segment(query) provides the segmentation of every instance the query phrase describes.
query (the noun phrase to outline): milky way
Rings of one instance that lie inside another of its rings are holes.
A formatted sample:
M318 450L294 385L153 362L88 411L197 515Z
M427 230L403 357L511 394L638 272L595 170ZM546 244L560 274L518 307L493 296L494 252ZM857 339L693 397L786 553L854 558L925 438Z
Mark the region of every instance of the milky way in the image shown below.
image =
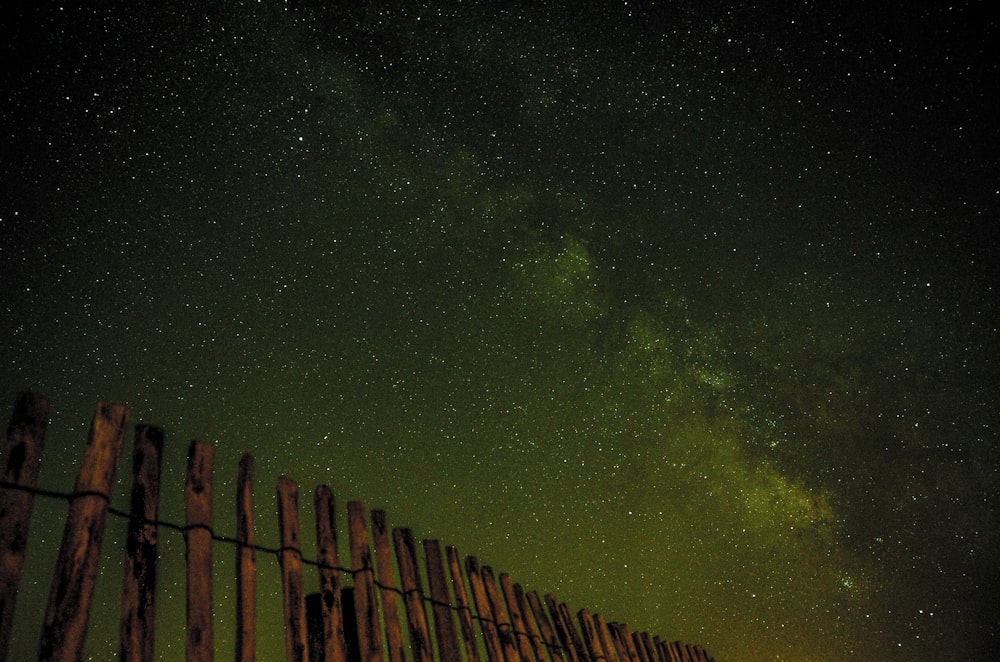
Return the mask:
M592 6L374 3L353 10L267 3L19 10L7 51L3 111L0 367L6 403L21 389L43 392L54 406L41 483L51 489L70 489L95 402L127 402L136 419L166 428L162 518L181 522L184 455L192 437L216 444L218 528L227 535L238 458L255 454L260 508L267 513L278 474L386 510L391 523L456 546L532 588L667 638L702 643L718 660L987 659L997 656L995 267L997 192L996 61L985 48L996 27L973 4L863 16L844 10L660 9L607 2ZM12 656L33 656L64 505L41 503L29 552L37 554L19 603ZM163 659L174 659L183 645L183 540L164 532L158 646ZM117 651L117 618L94 624L87 645L93 660ZM277 622L277 582L262 582L262 623ZM232 613L217 607L220 654L231 649ZM98 600L117 610L117 576L102 579ZM281 633L272 627L261 650L282 650ZM262 516L260 539L274 542L273 518ZM115 504L126 501L128 477L122 476Z

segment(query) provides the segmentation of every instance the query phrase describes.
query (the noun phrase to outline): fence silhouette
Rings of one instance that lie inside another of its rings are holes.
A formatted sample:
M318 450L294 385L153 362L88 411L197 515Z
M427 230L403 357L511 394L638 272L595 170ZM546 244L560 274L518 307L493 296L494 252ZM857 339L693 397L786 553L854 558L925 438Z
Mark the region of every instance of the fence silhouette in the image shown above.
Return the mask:
M255 543L253 496L253 457L245 454L239 463L236 498L237 519L235 539L214 534L212 501L214 447L195 441L189 447L184 497L185 524L157 520L163 432L155 426L136 425L130 513L111 507L111 494L131 414L126 406L101 402L97 407L73 492L57 493L37 486L50 402L37 394L20 393L7 432L6 463L0 487L0 662L7 660L14 611L27 550L29 524L35 495L70 501L38 647L38 660L81 660L108 514L128 519L121 598L120 660L153 660L158 530L165 527L184 533L186 552L186 660L198 662L214 659L212 542L230 543L235 551L236 660L243 662L256 658L256 588L258 552L278 557L282 587L286 660L301 662L711 662L702 646L663 640L580 608L574 620L568 607L549 593L542 598L468 555L463 562L454 546L442 547L436 539L422 541L422 569L413 532L406 528L387 529L385 513L354 500L347 504L350 565L342 565L338 553L333 492L323 484L315 489L316 556L308 558L301 547L297 484L285 476L277 484L279 548L268 548ZM314 567L319 576L319 593L304 594L304 566Z

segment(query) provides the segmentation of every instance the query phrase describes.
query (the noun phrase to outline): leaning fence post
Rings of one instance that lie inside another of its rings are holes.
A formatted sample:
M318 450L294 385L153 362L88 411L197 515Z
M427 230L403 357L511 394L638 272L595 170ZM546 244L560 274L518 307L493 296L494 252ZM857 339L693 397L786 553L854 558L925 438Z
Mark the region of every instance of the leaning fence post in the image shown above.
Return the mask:
M301 543L298 516L298 486L294 481L282 475L278 480L277 492L280 545L279 561L281 567L285 624L286 660L290 662L303 662L308 659L307 638L307 628L303 582Z
M433 653L426 613L423 602L423 592L419 574L414 535L409 528L394 528L393 539L403 592L414 662L433 662Z
M515 643L514 635L510 620L504 607L493 571L490 566L483 566L480 573L485 590L492 609L493 617L497 624L499 639L504 655L504 659L508 662L531 662L527 660L521 660L520 654Z
M98 572L101 546L113 482L120 460L123 441L130 414L129 408L118 404L100 403L93 419L82 464L75 486L67 517L39 645L38 660L78 660L82 656L92 598Z
M486 651L489 662L504 662L505 658L503 649L501 645L497 624L484 584L477 558L473 556L466 556L466 570L472 595L476 606Z
M154 643L156 568L158 536L157 525L163 431L158 427L143 425L136 427L133 461L133 486L131 496L131 517L128 528L122 592L122 611L120 629L120 661L125 662L154 659Z
M556 633L545 612L540 597L536 591L530 591L525 596L527 601L534 616L535 621L539 629L550 658L554 662L564 662L563 651L557 637Z
M212 543L213 537L212 486L214 455L214 446L193 440L189 447L185 494L185 529L187 564L187 620L186 661L191 662L209 662L214 659L212 573Z
M467 662L480 662L479 649L472 621L472 614L465 581L462 573L460 557L456 547L448 545L445 550L452 582L461 631L462 630Z
M48 400L37 394L24 392L18 394L7 431L6 464L2 479L4 483L25 489L0 488L0 662L5 661L12 632L13 616L24 562L34 495L30 490L36 488L50 406Z
M508 573L500 573L499 578L500 588L506 604L511 624L511 633L512 643L516 646L521 659L525 662L535 662L535 657L525 620L515 593L513 582Z

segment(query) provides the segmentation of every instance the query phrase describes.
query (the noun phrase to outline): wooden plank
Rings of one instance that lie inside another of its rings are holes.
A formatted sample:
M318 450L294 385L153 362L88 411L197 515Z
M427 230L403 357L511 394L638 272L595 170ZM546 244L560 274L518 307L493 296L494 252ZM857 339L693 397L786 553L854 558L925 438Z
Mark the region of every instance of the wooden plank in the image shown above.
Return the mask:
M322 646L324 662L347 662L347 646L345 637L341 582L335 520L335 500L331 489L325 485L319 485L315 491L315 507L322 621Z
M610 639L614 646L618 657L621 662L639 662L638 658L638 654L631 642L631 633L627 625L620 623L615 622L611 623L605 623L610 635Z
M651 636L648 632L644 631L639 633L634 633L633 637L636 641L635 645L639 653L641 662L659 662L657 652Z
M256 575L255 538L253 504L254 458L249 454L245 454L239 462L236 501L236 662L254 662L256 658Z
M461 662L461 655L452 612L452 607L449 596L448 588L439 541L430 539L423 541L424 554L430 595L434 620L438 651L441 662Z
M375 586L375 579L369 542L367 506L363 502L351 501L348 505L348 528L350 541L351 563L354 580L353 602L356 620L360 662L382 662L383 657L381 636L379 630L379 616Z
M520 584L514 583L513 586L514 595L521 613L525 630L525 634L531 647L534 658L538 662L548 662L548 655L546 652L546 644L543 640L531 606L528 602L523 588Z
M434 657L428 622L424 605L424 595L419 573L415 541L412 531L407 528L393 528L393 539L400 576L414 662L434 662Z
M519 658L525 662L537 662L525 622L514 588L513 582L508 573L500 573L499 578L500 589L505 602L510 622L512 642L517 648Z
M481 577L491 606L494 619L496 621L499 638L506 662L522 662L515 642L510 619L504 607L499 589L492 568L484 565L481 570Z
M671 662L670 658L663 641L658 635L652 637L651 645L654 656L654 662Z
M133 458L133 484L131 496L130 522L128 527L122 589L122 611L120 627L120 660L129 662L154 659L156 570L158 539L157 525L163 441L163 430L153 426L141 425L136 428Z
M544 600L564 648L572 662L578 662L588 660L585 648L572 620L568 607L563 603L557 603L553 594L545 594Z
M119 464L130 413L126 406L100 402L93 419L82 464L76 482L66 521L41 635L38 660L76 660L82 657L90 608L99 567L100 552L112 487Z
M5 467L2 482L24 488L24 490L0 487L0 662L6 661L21 576L24 566L34 494L29 490L36 489L50 407L49 401L38 394L23 392L16 397L6 436Z
M285 637L286 661L291 662L307 662L308 657L307 638L307 625L305 607L300 530L298 516L298 484L286 476L280 476L277 486L277 498L280 546L279 560L282 576L283 602L283 611L285 619Z
M187 614L186 661L191 662L209 662L214 659L214 640L212 572L213 513L212 509L214 446L198 441L192 441L189 447L185 491L185 530L187 566L186 610Z
M470 607L470 603L462 570L462 566L457 548L449 545L446 549L446 553L460 626L463 638L467 662L480 662L479 649L472 622L472 613Z
M623 662L628 662L627 657L622 657L619 647L613 639L608 626L603 616L599 613L594 615L594 621L597 628L598 635L601 641L602 647L609 662L619 662L620 659Z
M556 632L551 623L544 609L540 598L537 592L531 591L526 594L526 598L530 606L536 622L548 652L551 662L565 662L564 651L562 645L558 640Z
M385 630L387 655L390 662L405 662L405 653L402 632L399 616L398 596L394 573L385 512L381 510L372 510L371 515L372 531L375 554L375 562Z
M501 645L497 625L489 598L487 594L476 557L469 555L466 559L466 570L470 586L477 611L486 651L489 662L505 662L504 652Z
M598 633L597 626L590 612L585 608L578 611L577 616L579 621L584 642L587 648L590 659L594 662L609 662L609 659L604 649Z

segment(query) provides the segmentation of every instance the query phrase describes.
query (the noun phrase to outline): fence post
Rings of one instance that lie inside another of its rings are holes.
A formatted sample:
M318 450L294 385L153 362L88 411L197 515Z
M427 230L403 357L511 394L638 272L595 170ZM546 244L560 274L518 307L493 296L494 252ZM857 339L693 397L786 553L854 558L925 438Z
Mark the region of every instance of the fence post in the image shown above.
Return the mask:
M623 657L619 651L619 647L613 639L608 626L603 616L599 612L593 616L596 629L604 650L609 662L619 662L620 658L624 662L629 662L627 656Z
M317 540L323 632L323 655L321 659L325 662L347 662L347 653L346 646L335 519L335 506L334 495L328 486L321 485L316 488L314 500L317 532Z
M13 616L24 563L34 496L29 490L36 488L50 406L48 399L33 393L23 392L18 394L7 430L6 461L2 482L25 488L24 490L0 487L0 662L5 662L12 633Z
M532 611L550 658L554 662L564 662L564 657L555 633L555 631L546 614L538 594L536 591L531 591L526 594L526 599Z
M298 516L298 486L294 481L282 475L278 480L277 492L280 545L279 559L282 575L283 603L285 622L286 659L290 662L306 662L308 657L307 640L307 629L303 583L301 543Z
M253 492L254 460L251 454L244 454L240 460L237 481L236 510L236 662L254 662L256 658L256 584L255 537L253 510Z
M100 403L93 419L82 464L75 486L67 517L39 645L38 660L78 660L82 656L92 598L98 572L100 552L113 482L120 460L123 442L130 415L129 408L119 404Z
M481 630L489 662L504 662L505 658L503 650L501 646L497 624L484 584L476 557L469 555L466 559L466 569L473 597L479 618Z
M423 602L423 593L419 575L414 536L409 528L396 528L392 531L406 611L414 662L433 662L433 653L429 629Z
M610 658L604 649L598 633L597 627L589 611L585 608L580 610L577 614L584 640L591 659L595 662L610 662Z
M460 626L463 636L466 655L468 662L480 662L479 650L472 622L472 615L465 582L462 574L460 557L456 547L450 545L445 548L458 614Z
M546 603L563 632L565 632L567 646L570 651L574 661L580 660L584 661L588 659L587 652L580 635L575 625L568 607L563 603L556 604L554 596L548 593L545 597Z
M516 600L524 625L527 641L534 656L534 659L538 662L545 662L549 658L545 653L545 643L542 638L539 627L534 616L532 608L528 602L525 592L520 584L514 583L513 585L514 599Z
M193 440L189 446L187 472L185 486L185 530L187 565L187 591L186 595L187 619L186 662L211 662L214 658L212 571L213 514L212 510L214 446Z
M492 568L484 565L481 570L481 576L492 610L493 616L496 622L501 646L507 662L531 662L527 660L522 661L515 642L511 624L502 600Z
M122 610L120 630L120 661L125 662L152 661L154 654L155 626L155 597L158 536L157 527L163 434L162 429L153 426L141 425L136 427L133 460L133 484L122 590Z
M348 505L349 530L351 561L354 583L353 597L357 627L360 662L383 662L381 637L379 631L379 616L376 599L374 570L372 564L367 521L367 507L363 502L351 501Z
M425 561L435 626L435 630L441 662L462 662L453 620L439 541L427 538L423 543Z
M375 562L385 630L388 662L405 662L405 654L399 615L398 603L388 534L386 513L381 510L371 510L372 535L375 553Z
M499 578L500 587L507 609L511 624L511 638L518 651L520 658L525 662L535 662L535 658L527 628L514 589L513 582L508 573L500 573Z

